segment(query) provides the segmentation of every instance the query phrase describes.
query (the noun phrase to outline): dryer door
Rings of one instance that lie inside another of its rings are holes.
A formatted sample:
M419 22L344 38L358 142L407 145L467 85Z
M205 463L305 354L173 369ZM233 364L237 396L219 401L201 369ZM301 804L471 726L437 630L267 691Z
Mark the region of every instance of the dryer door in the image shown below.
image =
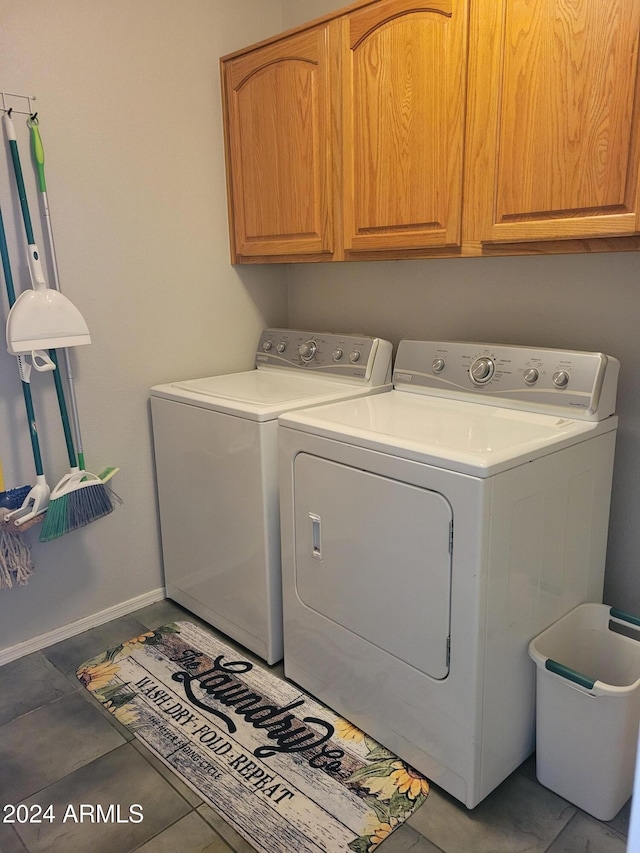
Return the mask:
M450 619L452 514L450 504L440 493L307 454L296 455L294 466L295 542L295 568L297 595L306 606L436 679L445 679L449 670L448 652Z

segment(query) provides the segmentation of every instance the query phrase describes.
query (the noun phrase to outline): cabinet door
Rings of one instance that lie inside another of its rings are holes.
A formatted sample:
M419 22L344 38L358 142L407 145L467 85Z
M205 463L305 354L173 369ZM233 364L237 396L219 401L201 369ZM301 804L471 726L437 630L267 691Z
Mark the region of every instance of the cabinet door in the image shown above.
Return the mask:
M343 133L345 249L355 251L451 246L460 244L462 175L466 80L467 0L383 0L345 17L343 79Z
M329 85L329 25L324 25L261 47L237 57L222 61L223 89L225 104L228 186L233 262L262 256L299 255L331 253L333 247L332 180L333 147L331 139L331 98Z
M471 229L479 241L496 242L555 240L628 235L638 231L638 136L640 103L638 99L638 43L640 23L640 0L498 0L489 4L478 3L472 22L470 79L473 83L467 173L473 186L469 196Z

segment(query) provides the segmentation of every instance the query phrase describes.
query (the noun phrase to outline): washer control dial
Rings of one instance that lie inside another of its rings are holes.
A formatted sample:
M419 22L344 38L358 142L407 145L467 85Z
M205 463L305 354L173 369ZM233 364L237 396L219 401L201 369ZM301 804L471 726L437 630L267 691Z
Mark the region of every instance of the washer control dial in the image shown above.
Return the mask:
M267 340L263 342L262 347L263 351L268 352L272 349L273 344L271 340Z
M534 368L527 368L524 372L523 377L525 382L529 385L533 385L539 378L539 373L538 369Z
M312 360L316 353L317 349L317 345L315 341L309 340L299 346L298 351L301 358L303 362L308 362Z
M559 388L563 388L567 386L570 380L570 376L568 372L564 370L557 370L553 375L552 380L554 385Z
M472 363L469 370L469 375L471 379L475 384L480 385L487 383L492 377L494 373L495 367L493 360L491 358L483 356L475 359Z
M337 348L333 351L332 356L333 360L337 362L341 360L343 355L343 350L339 348Z
M360 359L361 355L360 351L356 350L355 350L350 353L349 359L352 364L353 364L357 363Z
M282 353L281 354L285 352L287 348L287 344L284 340L279 343L278 342L277 349L278 353Z
M445 366L445 360L440 357L433 359L432 366L432 370L436 373L441 373Z

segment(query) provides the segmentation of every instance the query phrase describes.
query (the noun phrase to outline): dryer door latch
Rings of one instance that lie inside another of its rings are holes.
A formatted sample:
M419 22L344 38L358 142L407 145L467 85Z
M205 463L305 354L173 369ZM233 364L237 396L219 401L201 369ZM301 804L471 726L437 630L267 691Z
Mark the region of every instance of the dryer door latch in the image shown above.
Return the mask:
M315 559L322 560L321 529L321 517L314 513L309 513L309 518L311 522L311 547L312 545L311 556Z

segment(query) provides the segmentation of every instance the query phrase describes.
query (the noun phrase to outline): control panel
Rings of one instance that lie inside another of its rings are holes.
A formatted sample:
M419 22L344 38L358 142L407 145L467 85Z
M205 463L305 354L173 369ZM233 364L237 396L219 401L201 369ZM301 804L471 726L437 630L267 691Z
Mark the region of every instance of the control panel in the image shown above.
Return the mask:
M614 413L619 367L619 360L598 352L568 351L517 346L456 342L400 341L393 374L394 386L398 389L533 411L557 413L579 419L600 420Z
M312 371L327 377L341 378L347 381L358 380L375 384L383 384L391 382L391 361L392 345L388 342L377 338L349 334L345 335L300 330L280 329L267 329L262 332L258 345L255 362L257 368L274 367Z

